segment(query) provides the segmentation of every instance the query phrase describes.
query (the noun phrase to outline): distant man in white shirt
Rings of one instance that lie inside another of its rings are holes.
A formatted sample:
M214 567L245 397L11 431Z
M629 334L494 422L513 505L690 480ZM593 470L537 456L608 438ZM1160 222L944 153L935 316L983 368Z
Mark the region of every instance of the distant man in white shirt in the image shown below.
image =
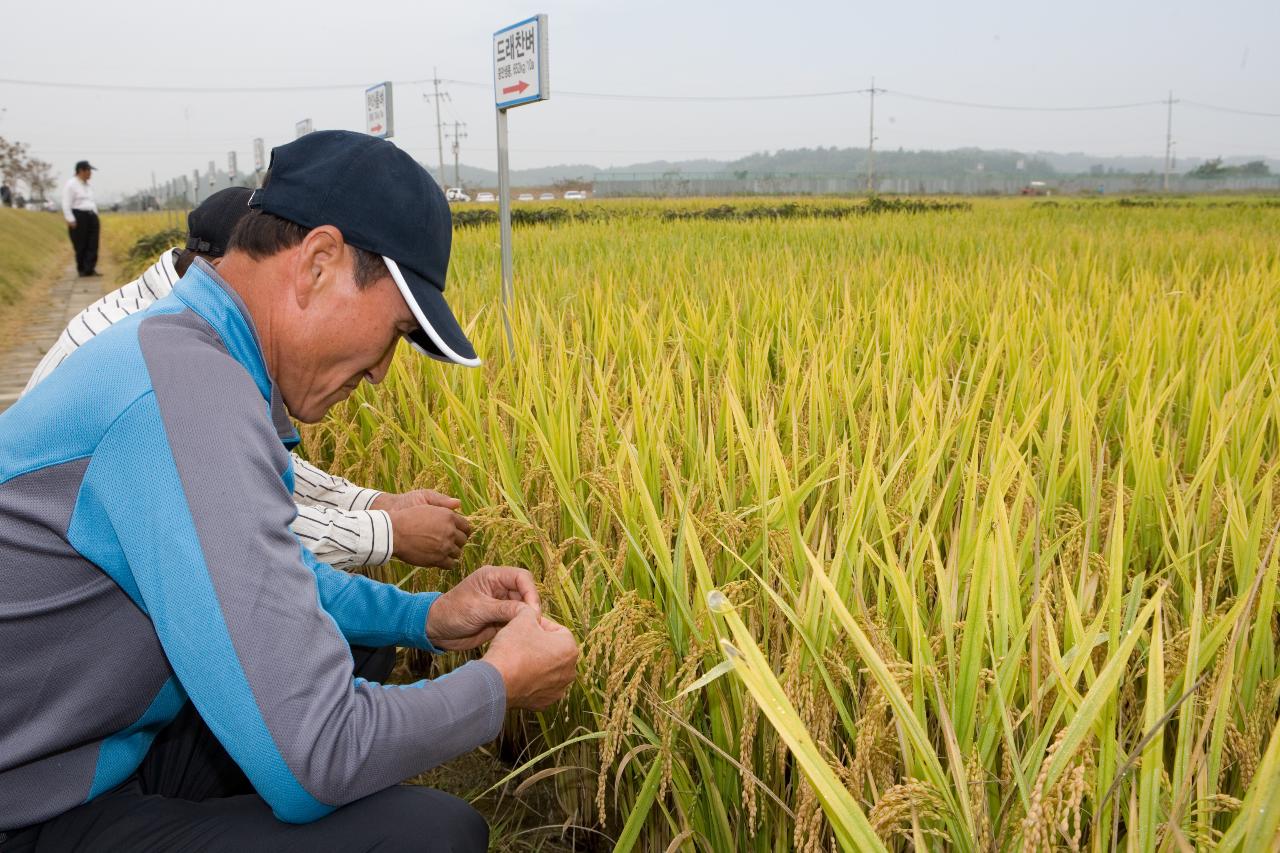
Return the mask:
M82 277L101 275L96 270L100 229L97 208L89 182L94 167L87 161L83 160L76 163L74 176L64 186L62 197L62 211L68 225L70 239L74 248L78 275Z

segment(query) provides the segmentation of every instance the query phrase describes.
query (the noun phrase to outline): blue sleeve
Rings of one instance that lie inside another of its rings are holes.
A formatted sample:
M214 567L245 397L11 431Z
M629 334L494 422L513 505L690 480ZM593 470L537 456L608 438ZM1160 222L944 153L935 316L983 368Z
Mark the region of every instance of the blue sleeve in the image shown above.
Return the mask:
M353 678L349 639L379 642L421 634L431 599L404 594L308 560L289 527L294 505L282 478L289 461L259 394L239 364L206 363L185 353L164 361L180 376L152 378L156 388L123 412L99 445L85 476L81 497L97 504L129 567L126 581L151 619L174 674L210 728L281 821L306 822L451 759L497 736L505 709L505 688L496 668L475 660L439 679L404 687L381 686Z
M301 545L303 561L315 575L321 605L334 619L345 638L353 644L372 646L400 645L438 652L426 637L426 624L431 606L440 594L436 592L408 593L392 585L340 570L318 560L310 550Z

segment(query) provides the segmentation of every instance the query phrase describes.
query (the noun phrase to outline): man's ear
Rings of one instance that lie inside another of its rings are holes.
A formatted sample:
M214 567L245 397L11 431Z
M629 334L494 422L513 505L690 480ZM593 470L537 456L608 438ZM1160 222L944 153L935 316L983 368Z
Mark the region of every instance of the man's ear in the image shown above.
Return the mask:
M294 278L295 282L295 297L299 307L305 309L316 296L333 283L335 273L339 272L345 243L341 233L335 226L325 225L311 230L300 244Z

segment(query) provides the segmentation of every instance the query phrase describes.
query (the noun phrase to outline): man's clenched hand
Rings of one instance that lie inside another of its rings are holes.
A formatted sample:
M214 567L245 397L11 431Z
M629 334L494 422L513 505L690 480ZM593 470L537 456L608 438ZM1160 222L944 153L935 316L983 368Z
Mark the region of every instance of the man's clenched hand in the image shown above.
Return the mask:
M563 698L574 681L580 652L575 639L569 629L546 617L540 617L534 609L522 603L518 615L498 632L483 660L494 666L502 676L507 695L507 707L542 710Z
M431 604L426 627L428 639L437 648L448 650L465 650L474 648L492 639L498 631L527 607L536 615L540 613L540 601L532 576L527 570L504 566L482 566Z
M386 511L391 521L394 557L413 565L432 566L448 569L456 568L462 551L472 531L470 521L456 511L462 506L459 500L431 490L421 489L402 494L382 493L370 505L371 509Z

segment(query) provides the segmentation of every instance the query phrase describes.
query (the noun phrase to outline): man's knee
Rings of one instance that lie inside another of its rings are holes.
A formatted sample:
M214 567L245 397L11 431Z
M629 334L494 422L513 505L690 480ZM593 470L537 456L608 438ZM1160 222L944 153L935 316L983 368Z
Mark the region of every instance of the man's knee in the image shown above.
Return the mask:
M376 830L390 851L438 851L450 853L483 853L488 849L489 829L483 816L462 799L434 789L402 785L375 794L368 800L376 800Z

